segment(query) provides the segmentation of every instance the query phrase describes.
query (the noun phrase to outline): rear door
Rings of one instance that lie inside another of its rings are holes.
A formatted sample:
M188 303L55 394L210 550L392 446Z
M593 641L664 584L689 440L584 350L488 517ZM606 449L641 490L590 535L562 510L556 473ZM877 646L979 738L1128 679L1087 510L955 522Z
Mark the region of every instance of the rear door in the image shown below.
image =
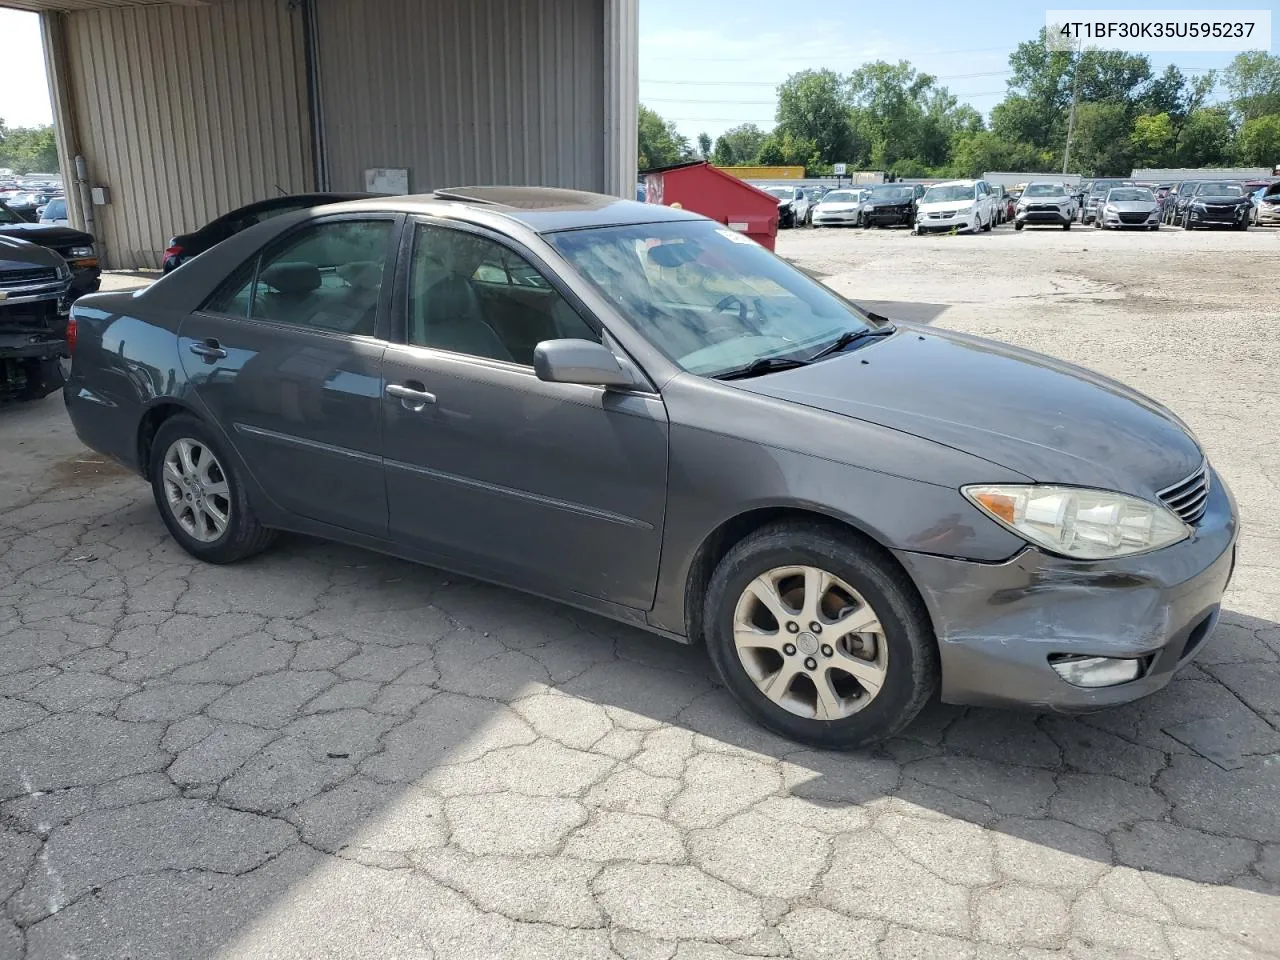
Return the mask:
M202 308L189 316L180 327L180 350L184 369L203 408L233 444L256 481L279 506L300 516L364 533L385 535L387 512L381 465L381 364L386 345L388 299L402 218L396 214L334 217L308 221L273 242L227 281Z
M533 348L542 340L565 338L602 340L599 325L531 252L497 235L423 219L407 226L397 299L399 343L388 345L384 366L383 437L391 536L414 548L427 549L496 579L559 595L569 593L638 608L652 606L665 511L668 425L665 407L657 393L612 391L598 387L540 381L532 368Z

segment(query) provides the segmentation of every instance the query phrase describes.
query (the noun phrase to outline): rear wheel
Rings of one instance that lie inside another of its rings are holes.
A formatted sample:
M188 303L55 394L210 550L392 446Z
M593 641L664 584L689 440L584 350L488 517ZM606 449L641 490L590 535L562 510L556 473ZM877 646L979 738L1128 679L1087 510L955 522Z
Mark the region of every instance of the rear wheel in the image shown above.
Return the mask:
M1072 221L1068 221L1063 224L1063 229L1067 231L1071 229L1072 225Z
M1020 231L1023 229L1024 225L1022 222L1015 222L1014 227L1015 231Z
M248 500L244 486L232 460L222 448L214 432L194 416L178 415L163 422L154 437L150 466L153 493L162 518L177 542L191 555L210 563L231 563L260 552L274 540L274 532L260 525Z
M744 710L764 726L792 739L826 748L853 749L893 735L913 719L936 688L939 675L937 648L924 607L905 573L856 538L816 524L783 524L764 528L737 544L719 564L709 586L703 613L709 654L723 682Z

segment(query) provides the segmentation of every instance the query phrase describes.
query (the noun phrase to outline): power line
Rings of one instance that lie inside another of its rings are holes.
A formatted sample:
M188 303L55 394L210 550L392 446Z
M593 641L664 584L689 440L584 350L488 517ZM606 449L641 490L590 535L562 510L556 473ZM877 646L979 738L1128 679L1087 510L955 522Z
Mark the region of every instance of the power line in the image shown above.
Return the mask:
M768 86L775 87L786 81L758 81L690 80L651 79L642 77L639 82L653 84L674 85L709 86ZM1011 75L1012 70L983 72L933 77L936 81L980 78Z
M867 60L867 51L861 50L847 53L829 54L819 57L812 54L804 56L799 55L783 57L768 55L770 61L805 61L849 59ZM736 62L761 62L762 56L726 57L679 56L654 56L650 59L663 61ZM1004 46L995 48L988 48L958 51L952 50L939 50L914 53L916 57L942 55L960 55L1003 52L1011 52L1014 48Z

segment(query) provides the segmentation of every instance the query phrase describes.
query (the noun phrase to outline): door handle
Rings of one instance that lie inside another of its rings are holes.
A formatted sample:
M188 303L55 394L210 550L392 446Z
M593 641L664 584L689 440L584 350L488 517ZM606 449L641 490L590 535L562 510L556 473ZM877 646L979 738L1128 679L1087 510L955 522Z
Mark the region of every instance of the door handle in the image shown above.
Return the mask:
M425 406L436 403L436 395L414 386L395 384L388 384L385 388L385 393L390 397L399 399L403 408L416 412L421 411Z
M220 346L219 341L213 338L210 338L191 344L189 348L191 352L203 358L206 363L212 363L216 360L226 358L228 354L226 350Z

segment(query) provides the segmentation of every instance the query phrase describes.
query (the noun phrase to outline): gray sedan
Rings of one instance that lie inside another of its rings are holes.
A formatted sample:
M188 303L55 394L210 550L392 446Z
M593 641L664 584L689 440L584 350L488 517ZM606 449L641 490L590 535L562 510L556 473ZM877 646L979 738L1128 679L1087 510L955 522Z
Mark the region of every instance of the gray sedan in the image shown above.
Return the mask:
M1095 227L1102 229L1136 228L1141 229L1160 230L1160 205L1153 192L1146 187L1121 186L1110 189L1096 214Z
M946 702L1077 710L1124 702L1161 688L1207 641L1234 563L1237 520L1232 496L1180 419L1159 404L1093 372L979 338L892 322L859 309L733 230L681 210L577 192L539 188L472 188L337 204L273 218L225 241L141 293L83 297L73 309L74 362L64 399L79 437L148 480L161 517L184 550L209 563L237 562L267 547L276 530L292 530L364 546L544 595L678 640L704 642L725 685L749 714L781 734L824 747L859 747L902 729L938 689Z

